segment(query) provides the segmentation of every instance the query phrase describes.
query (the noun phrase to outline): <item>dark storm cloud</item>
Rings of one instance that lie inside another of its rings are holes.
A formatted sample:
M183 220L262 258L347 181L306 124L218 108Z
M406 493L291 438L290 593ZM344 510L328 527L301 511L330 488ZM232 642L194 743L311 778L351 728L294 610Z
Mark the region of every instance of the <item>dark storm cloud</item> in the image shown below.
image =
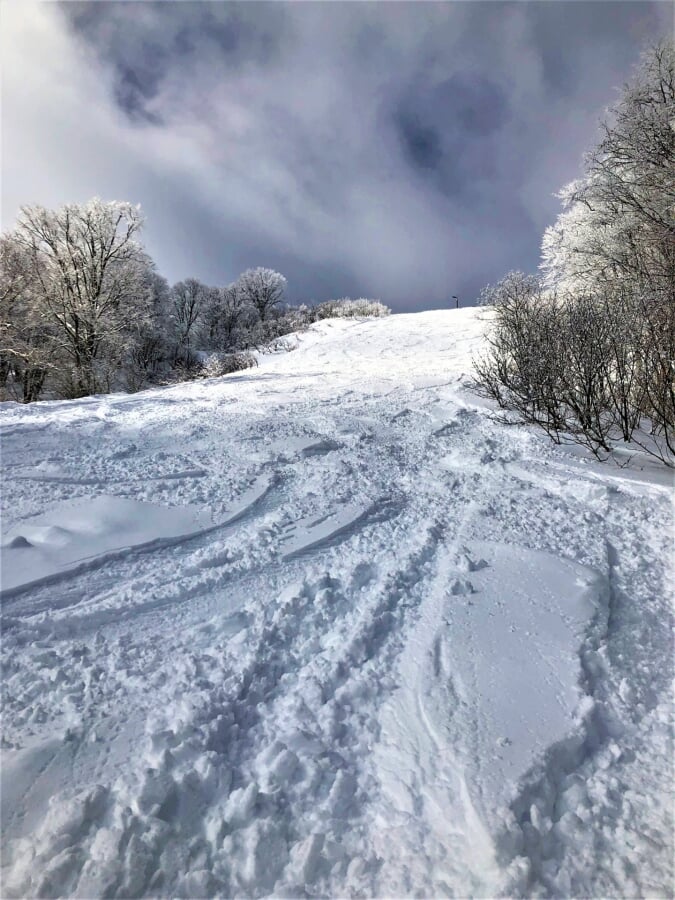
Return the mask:
M148 108L164 79L174 73L184 71L187 75L195 62L204 57L211 57L214 64L230 69L247 65L267 66L279 58L279 49L284 37L284 11L282 5L265 3L212 3L189 0L168 6L166 2L143 2L141 9L136 2L81 2L61 4L60 9L80 39L91 45L112 70L114 83L114 99L133 121L143 117L155 122L160 116Z
M669 31L670 4L609 2L592 3L199 3L108 2L23 5L20 13L3 13L4 75L3 105L4 161L3 217L6 223L21 202L54 204L95 194L142 203L148 219L145 240L160 269L172 280L191 275L222 284L250 265L274 266L286 274L293 300L362 293L376 295L400 310L436 306L458 293L468 300L510 268L536 268L542 230L558 213L554 192L579 173L582 151L595 140L598 117L630 72L645 42Z
M583 87L589 76L589 69L583 63L584 57L592 56L609 61L614 65L626 64L626 55L634 56L635 50L659 33L664 37L672 34L672 8L671 4L600 2L577 2L572 10L567 2L533 3L530 13L533 42L541 48L542 72L547 88L562 96L569 95Z
M143 121L156 125L163 124L161 116L148 110L147 103L156 94L152 78L144 77L144 73L139 73L135 67L128 67L119 66L115 81L113 93L114 100L129 117L133 121Z
M414 110L408 110L404 108L395 114L395 123L400 133L400 138L408 159L414 167L424 170L438 170L444 158L444 151L441 133L433 124L425 122Z
M499 153L501 130L509 117L507 96L499 86L480 74L459 72L437 84L429 86L421 84L402 101L394 115L394 122L406 156L412 167L431 179L438 190L464 203L478 202L495 173L495 162Z

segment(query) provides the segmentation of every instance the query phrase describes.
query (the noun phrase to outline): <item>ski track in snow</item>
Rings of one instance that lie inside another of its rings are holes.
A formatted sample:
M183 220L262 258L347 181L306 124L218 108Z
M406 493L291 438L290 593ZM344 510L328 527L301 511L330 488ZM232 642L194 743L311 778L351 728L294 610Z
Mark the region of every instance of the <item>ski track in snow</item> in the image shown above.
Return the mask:
M137 394L2 408L3 502L3 598L2 897L287 896L673 896L671 484L656 467L613 469L552 445L534 431L498 426L470 390L471 355L480 349L484 313L466 310L399 316L368 322L327 321L305 333L293 353L264 358L256 371ZM40 552L52 570L30 565Z

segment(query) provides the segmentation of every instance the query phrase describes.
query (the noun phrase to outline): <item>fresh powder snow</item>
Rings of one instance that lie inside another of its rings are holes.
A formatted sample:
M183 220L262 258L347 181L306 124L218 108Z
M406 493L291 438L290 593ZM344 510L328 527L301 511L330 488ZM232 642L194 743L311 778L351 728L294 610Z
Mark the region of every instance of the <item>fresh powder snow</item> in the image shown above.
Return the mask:
M603 465L528 428L501 426L471 388L472 358L480 352L489 311L468 309L393 316L376 320L326 320L296 336L293 352L261 356L257 370L140 393L2 407L2 662L3 666L2 897L671 896L673 892L672 597L672 482L664 468L637 458L624 468Z

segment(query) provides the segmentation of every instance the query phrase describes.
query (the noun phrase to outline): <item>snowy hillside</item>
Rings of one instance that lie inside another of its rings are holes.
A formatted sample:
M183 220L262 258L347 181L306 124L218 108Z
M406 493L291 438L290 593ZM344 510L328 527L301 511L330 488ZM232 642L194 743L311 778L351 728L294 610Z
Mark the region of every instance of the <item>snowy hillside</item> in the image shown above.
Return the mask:
M294 352L262 358L260 368L215 380L126 395L2 408L2 588L4 739L2 754L3 897L274 896L672 896L671 591L671 486L663 470L605 466L549 444L539 433L496 425L468 387L472 356L480 347L484 313L465 310L394 316L370 322L327 320L301 336Z

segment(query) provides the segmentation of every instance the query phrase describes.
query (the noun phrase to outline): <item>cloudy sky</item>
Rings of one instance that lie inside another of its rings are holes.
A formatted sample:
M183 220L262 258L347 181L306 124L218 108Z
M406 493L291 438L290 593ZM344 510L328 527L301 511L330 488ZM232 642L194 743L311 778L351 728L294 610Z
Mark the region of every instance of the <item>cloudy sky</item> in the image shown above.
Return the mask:
M560 208L554 192L580 172L582 152L596 140L598 118L623 85L646 42L670 34L672 9L669 2L497 2L395 3L133 2L3 3L1 12L2 88L2 228L10 228L21 204L55 205L96 196L140 203L147 217L144 239L161 272L172 282L191 275L211 284L228 284L246 267L264 264L287 275L291 301L310 301L345 295L378 297L399 311L443 306L454 293L471 304L482 286L514 268L536 268L542 231Z

